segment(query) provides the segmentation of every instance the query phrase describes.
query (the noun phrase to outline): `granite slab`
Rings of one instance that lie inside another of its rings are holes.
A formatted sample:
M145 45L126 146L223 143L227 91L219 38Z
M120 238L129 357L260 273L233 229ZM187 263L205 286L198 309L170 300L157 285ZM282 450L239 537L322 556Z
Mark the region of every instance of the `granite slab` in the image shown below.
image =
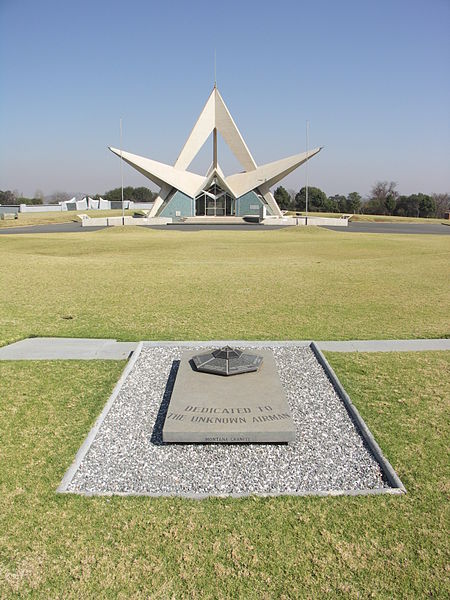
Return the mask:
M273 355L270 350L258 350L257 354L264 358L258 371L226 377L219 375L197 371L192 358L199 353L188 351L182 354L162 433L163 441L169 443L286 443L295 441L295 427Z

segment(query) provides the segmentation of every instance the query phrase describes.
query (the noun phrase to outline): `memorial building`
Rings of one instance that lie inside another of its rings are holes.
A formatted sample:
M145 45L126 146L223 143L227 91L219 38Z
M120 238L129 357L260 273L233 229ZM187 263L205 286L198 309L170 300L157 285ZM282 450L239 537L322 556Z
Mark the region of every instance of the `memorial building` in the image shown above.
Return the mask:
M258 167L218 90L215 85L197 121L178 158L173 166L111 147L110 150L161 188L149 216L154 217L169 217L174 219L188 217L238 217L263 214L281 218L282 213L269 189L320 151L320 147L273 162ZM218 162L217 149L217 138L219 132L242 167L243 171L229 176L225 176ZM205 176L187 170L190 165L212 133L213 142L212 163Z

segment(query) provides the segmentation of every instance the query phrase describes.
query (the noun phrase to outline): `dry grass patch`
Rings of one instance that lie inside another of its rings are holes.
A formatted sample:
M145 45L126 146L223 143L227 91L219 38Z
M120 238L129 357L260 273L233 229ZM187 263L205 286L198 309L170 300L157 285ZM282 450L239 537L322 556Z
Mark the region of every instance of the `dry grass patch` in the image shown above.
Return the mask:
M339 218L342 216L351 216L351 221L372 222L392 222L400 224L403 223L415 223L420 224L422 223L437 224L443 223L448 225L450 221L439 218L404 217L401 216L387 215L353 214L349 213L336 213L314 212L309 211L308 216ZM305 216L306 212L300 212L288 211L287 215L301 215Z
M161 339L371 339L445 337L450 334L450 294L446 276L450 251L450 239L446 236L352 234L318 229L291 228L274 231L169 231L137 228L112 228L88 233L3 236L0 240L0 303L0 344L30 336L55 336L117 338L124 340Z
M122 216L122 209L116 210L89 210L52 212L54 211L30 213L18 213L18 219L10 220L0 220L0 228L27 227L37 225L65 223L73 221L78 221L77 215L86 214L93 218L96 217L107 217ZM133 216L134 210L125 210L125 216Z

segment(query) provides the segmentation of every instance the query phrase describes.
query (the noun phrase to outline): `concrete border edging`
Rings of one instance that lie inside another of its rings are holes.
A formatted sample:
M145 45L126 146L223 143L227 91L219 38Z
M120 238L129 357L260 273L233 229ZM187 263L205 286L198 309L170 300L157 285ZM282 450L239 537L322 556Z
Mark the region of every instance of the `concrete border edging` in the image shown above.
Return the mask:
M389 462L384 456L382 451L361 416L343 387L334 371L315 342L311 342L310 347L316 357L320 363L342 401L352 419L359 431L361 436L379 464L388 482L392 487L392 491L398 490L398 493L406 493L406 489L402 482Z
M96 435L119 393L125 381L137 360L141 352L144 342L140 342L136 348L122 373L102 411L78 451L71 465L65 473L61 482L56 491L60 493L68 493L67 488L74 476L84 458L88 452L93 441Z
M207 348L212 347L230 345L234 345L242 347L268 347L301 346L310 346L312 340L284 340L280 341L260 340L198 340L188 341L184 340L172 341L153 341L152 340L143 342L146 346L153 347L159 346L166 347L180 346L181 347L194 348L198 346Z
M257 492L253 493L225 493L221 494L203 493L191 493L187 492L179 493L170 493L164 492L160 493L144 492L98 492L72 491L62 490L61 493L70 494L87 497L138 497L161 498L178 498L199 501L211 498L219 498L224 499L231 498L235 499L246 498L277 498L282 496L301 497L330 497L349 496L354 497L359 496L398 495L403 493L397 488L363 488L358 490L345 490L309 491L283 492L261 493Z
M255 494L260 497L277 497L281 495L326 497L333 496L356 496L388 494L393 495L400 495L408 492L388 460L384 457L383 453L367 426L323 354L315 342L303 341L294 342L290 341L280 342L242 340L233 342L237 345L246 346L260 346L267 345L282 346L286 345L301 346L309 346L344 405L350 417L362 438L378 463L391 488L368 488L353 490L301 491L300 492ZM101 496L137 496L160 497L178 497L196 500L200 500L212 497L227 498L237 498L248 497L252 495L247 493L236 493L216 495L197 493L189 493L174 494L170 493L124 492L74 492L67 489L75 474L88 452L103 422L118 396L125 381L140 355L144 345L155 346L169 346L178 345L189 347L217 345L218 341L200 342L202 341L162 342L139 342L126 366L99 416L78 451L71 465L65 473L56 491L58 493L81 495L88 497Z

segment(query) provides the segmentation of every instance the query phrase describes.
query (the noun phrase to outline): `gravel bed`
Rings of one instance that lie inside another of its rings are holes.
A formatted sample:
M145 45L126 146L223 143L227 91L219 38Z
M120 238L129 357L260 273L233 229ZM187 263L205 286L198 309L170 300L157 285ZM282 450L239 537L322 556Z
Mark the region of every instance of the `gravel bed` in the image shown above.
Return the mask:
M136 494L197 496L222 495L331 493L389 489L389 485L385 482L379 465L362 440L339 397L309 347L287 346L267 348L273 351L297 430L296 442L290 445L260 444L223 445L215 444L162 444L161 431L180 356L186 347L149 346L145 345L112 406L102 423L88 451L66 488L68 492L88 494ZM193 345L192 350L204 349Z

